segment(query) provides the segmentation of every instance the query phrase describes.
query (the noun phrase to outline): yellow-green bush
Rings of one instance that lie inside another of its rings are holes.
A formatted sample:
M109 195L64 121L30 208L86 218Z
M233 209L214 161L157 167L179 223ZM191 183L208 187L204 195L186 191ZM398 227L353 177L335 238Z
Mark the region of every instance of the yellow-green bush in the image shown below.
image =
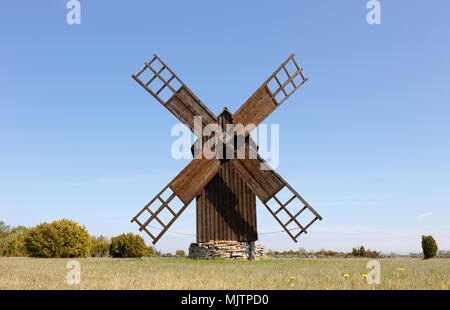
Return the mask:
M161 256L161 252L157 250L154 246L149 246L147 251L146 256Z
M25 234L28 230L29 229L23 226L18 226L13 228L12 228L8 234L7 239L7 244L6 251L5 255L8 256L23 257L28 255L25 245L24 238Z
M110 252L111 256L116 257L135 257L140 258L148 253L148 249L143 238L141 236L132 234L131 232L127 234L122 234L118 236L111 239Z
M17 239L13 239L9 241L7 245L6 250L5 256L12 257L18 257L22 256L20 253L19 244Z
M84 226L80 226L75 222L65 219L58 221L54 221L51 223L43 223L29 230L24 236L25 246L30 256L37 257L85 257L89 256L92 244L89 234Z
M2 221L0 221L0 256L28 256L25 246L24 241L24 235L28 229L23 226L18 226L11 229L9 225L7 225Z
M183 250L177 250L175 254L175 255L180 256L186 256L185 251Z
M5 255L8 244L8 237L10 230L10 226L8 225L6 225L4 221L0 221L0 257Z
M109 239L103 236L99 236L99 237L92 236L91 239L92 243L91 254L92 257L105 257L109 255L110 241Z

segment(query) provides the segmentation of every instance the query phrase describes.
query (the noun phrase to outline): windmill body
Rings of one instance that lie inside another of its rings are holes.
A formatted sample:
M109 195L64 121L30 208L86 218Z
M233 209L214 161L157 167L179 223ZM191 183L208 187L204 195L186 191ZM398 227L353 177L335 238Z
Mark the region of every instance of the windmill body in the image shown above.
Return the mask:
M207 185L202 189L200 193L196 198L196 205L197 223L196 230L197 242L207 242L211 240L231 240L248 242L257 240L256 209L256 196L246 184L239 174L232 166L230 160L222 160L220 169ZM232 123L232 114L225 108L218 117L219 124L225 129L225 125Z
M231 240L235 242L252 242L258 240L256 217L256 197L260 200L288 235L296 242L298 237L303 233L317 220L322 218L291 186L258 155L258 149L250 135L250 129L258 125L280 105L307 81L292 54L233 115L226 107L217 117L210 111L158 56L154 55L153 59L137 74L132 76L136 81L183 123L195 133L198 139L193 146L194 159L130 221L138 223L140 231L145 231L155 244L192 201L196 198L196 230L198 243L222 240ZM202 134L205 128L209 128L211 123L222 131L215 135L215 142L211 150L213 157L198 156L197 148L207 146L208 142ZM299 219L307 213L311 214L311 219L304 223ZM290 196L284 200L278 197L281 191L288 192ZM232 131L228 130L230 125L234 126Z

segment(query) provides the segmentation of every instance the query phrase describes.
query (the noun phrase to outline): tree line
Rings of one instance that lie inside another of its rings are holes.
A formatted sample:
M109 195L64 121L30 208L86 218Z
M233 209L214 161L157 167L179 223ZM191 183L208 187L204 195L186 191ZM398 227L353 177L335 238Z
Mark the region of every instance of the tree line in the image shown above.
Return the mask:
M0 256L19 257L71 258L76 257L132 257L155 256L171 256L171 254L163 254L151 246L147 246L141 236L130 233L122 234L112 238L101 236L90 236L86 228L73 221L67 219L63 219L48 223L44 222L32 228L28 228L23 226L11 227L0 220ZM302 248L298 251L290 251L278 252L269 250L267 255L315 255L376 258L380 257L381 252L367 249L361 246L356 248L350 253L328 251L322 250L318 252L307 252ZM426 259L435 257L438 249L435 239L431 236L423 235L422 242L423 257ZM175 256L185 256L184 250L177 250ZM448 250L446 254L440 252L440 257L444 257L450 254Z
M108 238L104 236L90 236L86 227L67 219L63 219L48 223L44 222L32 228L28 228L23 226L11 227L3 221L0 221L0 256L19 257L71 258L76 257L132 257L155 256L162 256L163 254L151 246L147 246L144 240L141 236L130 233L122 234L112 238ZM178 250L176 255L181 256L185 255L184 251Z

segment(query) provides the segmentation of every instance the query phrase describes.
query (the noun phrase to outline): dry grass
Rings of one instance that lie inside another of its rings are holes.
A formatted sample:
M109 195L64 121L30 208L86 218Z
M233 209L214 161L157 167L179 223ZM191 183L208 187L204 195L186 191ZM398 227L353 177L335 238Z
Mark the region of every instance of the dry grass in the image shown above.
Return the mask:
M450 259L439 259L425 260L409 258L381 259L381 285L369 285L361 276L369 271L366 267L368 259L267 259L260 261L203 261L184 259L159 259L155 258L133 259L94 258L78 259L81 265L81 285L70 285L66 283L67 266L68 259L1 258L0 259L0 289L448 289L450 278ZM343 277L348 274L348 278Z

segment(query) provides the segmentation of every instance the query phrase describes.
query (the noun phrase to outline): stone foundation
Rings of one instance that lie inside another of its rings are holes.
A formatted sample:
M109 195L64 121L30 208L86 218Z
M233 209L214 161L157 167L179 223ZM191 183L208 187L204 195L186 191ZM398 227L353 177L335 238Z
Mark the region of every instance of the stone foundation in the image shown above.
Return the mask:
M208 241L210 242L196 243L191 243L189 250L189 257L197 259L213 259L219 257L227 259L246 259L257 260L264 257L264 246L260 244L255 244L255 242L222 241Z

